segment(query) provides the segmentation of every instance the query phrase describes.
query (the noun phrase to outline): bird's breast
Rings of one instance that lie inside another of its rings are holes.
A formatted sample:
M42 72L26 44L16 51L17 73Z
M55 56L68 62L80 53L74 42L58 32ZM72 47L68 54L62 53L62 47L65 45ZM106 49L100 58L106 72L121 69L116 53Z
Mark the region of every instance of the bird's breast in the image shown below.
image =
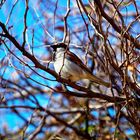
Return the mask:
M65 58L66 59L62 58L57 58L57 59L54 63L54 68L57 74L58 74L62 77L66 79L69 79L73 81L77 81L81 79L81 78L79 77L83 75L83 71L82 68L77 65L73 62L72 62L69 60Z

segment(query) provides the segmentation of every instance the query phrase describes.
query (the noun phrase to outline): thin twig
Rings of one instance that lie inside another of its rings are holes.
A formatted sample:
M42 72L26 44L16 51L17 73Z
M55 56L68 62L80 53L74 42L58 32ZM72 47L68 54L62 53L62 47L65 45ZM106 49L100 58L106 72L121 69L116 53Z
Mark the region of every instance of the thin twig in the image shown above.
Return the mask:
M23 36L23 40L22 47L25 47L26 40L26 36L27 26L27 14L29 9L28 2L30 0L25 0L26 10L25 8L24 21L24 27Z
M65 43L67 40L66 40L68 36L68 26L67 19L69 15L70 11L70 0L67 0L67 9L66 13L64 17L64 32L63 41L61 41ZM69 39L68 43L70 41Z

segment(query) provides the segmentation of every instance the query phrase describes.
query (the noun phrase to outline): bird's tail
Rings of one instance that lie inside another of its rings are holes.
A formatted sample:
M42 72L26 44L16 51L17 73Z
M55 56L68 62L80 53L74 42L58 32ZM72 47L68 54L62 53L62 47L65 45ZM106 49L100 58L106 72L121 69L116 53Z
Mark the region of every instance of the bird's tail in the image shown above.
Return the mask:
M99 78L93 75L90 75L90 80L94 83L98 83L96 84L102 85L108 87L112 86L111 85L110 83L106 82Z

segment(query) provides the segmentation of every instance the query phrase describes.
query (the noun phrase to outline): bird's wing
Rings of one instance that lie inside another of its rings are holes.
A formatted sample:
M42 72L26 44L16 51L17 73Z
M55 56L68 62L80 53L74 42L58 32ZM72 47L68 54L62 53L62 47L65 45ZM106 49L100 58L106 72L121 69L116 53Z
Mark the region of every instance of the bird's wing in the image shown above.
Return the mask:
M90 77L89 77L91 81L94 81L92 82L97 83L103 85L107 87L110 87L110 83L106 82L99 78L91 74L93 73L89 70L91 69L88 69L78 57L73 53L69 51L66 51L66 53L65 58L73 62L84 70L88 72L90 75Z
M77 56L73 53L67 50L66 53L65 57L71 61L73 62L84 70L85 70L90 73L92 73L90 69L86 67L83 63L79 58L78 56Z

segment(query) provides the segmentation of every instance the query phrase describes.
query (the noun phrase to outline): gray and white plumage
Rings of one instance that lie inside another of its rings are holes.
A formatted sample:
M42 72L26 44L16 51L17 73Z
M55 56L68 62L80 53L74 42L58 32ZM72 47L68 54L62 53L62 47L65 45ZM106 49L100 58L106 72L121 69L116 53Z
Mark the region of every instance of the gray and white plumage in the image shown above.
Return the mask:
M104 81L92 74L92 73L83 63L75 54L69 51L66 44L62 43L57 43L59 44L51 45L51 46L54 50L55 54L54 59L54 68L57 74L59 74L62 78L67 79L73 82L75 82L79 81L83 79L87 79L98 84L106 86L106 87L110 87L110 84Z

